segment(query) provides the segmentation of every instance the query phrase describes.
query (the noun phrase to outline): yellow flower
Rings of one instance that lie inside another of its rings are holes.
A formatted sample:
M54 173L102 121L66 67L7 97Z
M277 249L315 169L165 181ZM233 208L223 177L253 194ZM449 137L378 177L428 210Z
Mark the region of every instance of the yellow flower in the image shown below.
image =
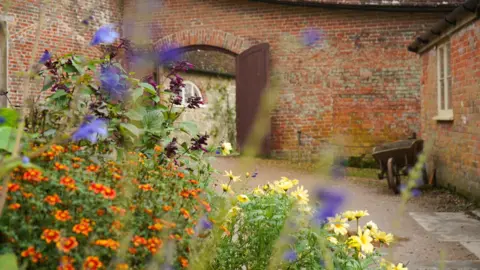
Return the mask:
M291 180L285 177L282 177L280 181L275 181L274 183L276 188L279 189L279 192L279 193L283 193L280 190L282 190L285 192L294 186L298 184L298 180L294 179L295 180Z
M222 189L224 192L233 193L233 191L230 186L231 185L224 184L220 185L222 186Z
M401 264L400 262L399 264L395 266L396 265L392 264L386 268L388 269L386 270L408 270L408 268L403 266L402 262Z
M368 214L367 210L363 210L365 211L357 211L353 212L356 214L354 214L356 219L360 219L360 218L365 216L369 216L369 212Z
M232 172L233 171L225 171L225 175L223 176L229 177L229 178L231 181L236 182L240 180L240 176L234 176Z
M228 212L227 215L230 219L230 217L234 217L238 215L238 214L241 210L241 208L237 206L232 207Z
M346 223L347 220L338 215L334 218L329 218L329 224L328 229L329 231L333 231L336 235L345 235L348 233L348 229L349 225L350 224Z
M246 202L250 201L248 197L248 196L242 194L237 196L237 200L242 203L246 203Z
M341 215L345 218L349 220L347 221L351 221L355 219L356 219L355 212L353 211L346 211Z
M373 233L373 236L375 239L377 241L384 244L388 245L394 241L394 237L392 234L381 231L380 231Z
M229 155L232 149L232 147L231 143L225 142L221 144L221 149L222 155Z
M327 239L330 243L334 244L338 244L338 240L334 237L330 236L331 237L327 237Z
M358 227L358 235L351 236L348 240L348 244L349 248L353 247L360 251L365 253L368 254L373 252L374 248L371 242L373 241L372 237L370 235L370 231L366 230L362 232L360 227Z
M265 194L264 190L259 187L258 187L253 190L253 194L256 196L261 196Z
M246 172L245 177L248 178L250 177L250 173L248 172Z
M299 209L300 211L305 213L307 214L311 214L312 212L312 208L310 206L306 205L300 205Z
M364 230L367 229L371 231L373 233L371 234L375 234L378 230L378 227L373 221L369 221L364 227Z
M299 186L301 187L297 187L297 189L291 193L292 196L296 198L298 203L301 204L308 204L309 200L308 190L305 190L303 186Z
M360 252L358 252L358 258L361 260L366 258L366 255Z

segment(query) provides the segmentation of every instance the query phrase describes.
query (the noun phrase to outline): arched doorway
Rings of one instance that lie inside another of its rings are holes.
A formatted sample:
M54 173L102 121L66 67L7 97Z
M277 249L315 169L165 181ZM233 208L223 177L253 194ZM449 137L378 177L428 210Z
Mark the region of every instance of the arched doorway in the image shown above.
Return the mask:
M195 71L200 72L207 76L231 76L230 84L234 83L235 125L235 139L237 147L241 152L244 148L251 133L259 110L261 99L266 90L269 76L269 45L265 43L254 45L249 48L238 53L228 49L220 47L202 44L194 45L189 45L168 50L167 55L184 60L188 60L201 67ZM263 155L270 155L271 149L270 128L268 134L262 141L261 151L258 151ZM203 55L211 55L212 57L207 57L199 57L195 58L195 55ZM231 99L227 98L227 103L232 104ZM204 120L202 125L209 125ZM158 73L160 77L162 73L160 69ZM162 62L168 63L169 58ZM187 77L188 80L193 82L193 79ZM230 62L225 68L225 62ZM188 59L192 56L194 60ZM228 112L224 115L229 116ZM219 57L213 57L215 54ZM202 121L200 118L196 121ZM270 120L267 124L270 126ZM199 77L195 78L200 81ZM232 141L232 137L228 140Z

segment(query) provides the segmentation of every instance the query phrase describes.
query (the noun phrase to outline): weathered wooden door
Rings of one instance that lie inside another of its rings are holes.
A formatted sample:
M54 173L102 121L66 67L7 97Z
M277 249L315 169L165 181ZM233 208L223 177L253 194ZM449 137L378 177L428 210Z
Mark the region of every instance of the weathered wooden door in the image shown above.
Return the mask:
M252 130L259 111L262 96L264 95L266 90L269 76L269 44L264 43L253 46L236 57L236 116L237 146L241 153ZM266 135L262 140L262 145L261 154L266 155L270 154L271 145L270 134L270 115L268 115L268 131Z

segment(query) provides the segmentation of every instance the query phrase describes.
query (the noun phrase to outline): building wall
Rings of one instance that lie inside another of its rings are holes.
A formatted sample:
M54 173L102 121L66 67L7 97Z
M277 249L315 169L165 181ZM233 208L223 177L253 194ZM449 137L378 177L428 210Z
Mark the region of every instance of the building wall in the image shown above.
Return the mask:
M480 198L480 19L457 32L450 38L451 50L452 94L452 107L455 120L446 122L439 122L431 119L437 115L437 63L436 50L432 49L421 56L422 70L422 84L421 91L422 109L421 113L422 127L422 137L428 142L433 143L428 165L430 169L435 168L437 182L442 185L455 187L458 191L470 197Z
M346 146L351 154L370 153L373 145L383 142L407 137L420 129L420 64L416 56L405 49L414 36L438 20L443 14L410 13L345 10L290 6L254 2L245 0L166 0L160 8L152 11L152 19L147 25L153 42L185 45L204 44L222 47L238 53L252 44L267 42L271 45L271 64L282 79L277 105L272 115L273 145L275 154L281 156L299 149L297 132L301 130L304 150L319 153L327 142ZM314 28L322 32L323 38L314 46L307 47L302 44L302 30ZM125 7L126 12L149 0L128 0Z
M44 1L44 18L40 20L40 1L22 0L2 0L0 4L0 20L6 22L8 30L8 67L6 71L8 75L8 97L15 107L22 104L23 78L18 73L28 70L34 46L37 42L36 32L40 21L42 21L38 41L38 51L33 63L37 63L45 48L54 54L62 55L71 52L76 52L91 56L100 54L99 47L92 47L88 46L94 32L101 25L108 23L118 23L121 19L121 5L119 0L104 0L100 1L90 0L74 1L70 0L50 1ZM40 80L26 85L30 96L38 96L38 90L43 86ZM88 19L88 25L81 22Z

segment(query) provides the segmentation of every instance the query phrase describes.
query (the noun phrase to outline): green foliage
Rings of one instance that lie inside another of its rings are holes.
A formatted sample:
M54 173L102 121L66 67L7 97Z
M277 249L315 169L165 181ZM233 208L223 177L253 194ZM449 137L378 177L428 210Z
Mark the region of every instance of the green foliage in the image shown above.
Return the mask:
M232 145L236 145L236 111L235 104L231 100L229 91L228 86L228 82L222 84L218 84L212 87L210 84L207 88L210 93L217 98L215 102L209 103L209 115L207 119L213 122L214 124L210 132L210 134L214 140L218 141L221 140L230 142Z

